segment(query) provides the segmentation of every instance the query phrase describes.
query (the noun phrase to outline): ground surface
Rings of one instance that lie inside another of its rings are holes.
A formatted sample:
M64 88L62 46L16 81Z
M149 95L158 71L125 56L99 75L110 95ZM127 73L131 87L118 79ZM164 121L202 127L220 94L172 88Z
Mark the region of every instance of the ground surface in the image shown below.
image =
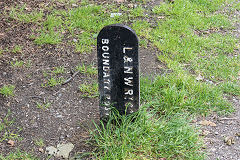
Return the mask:
M43 73L51 70L57 66L62 66L68 71L63 75L66 79L71 76L71 70L83 63L86 65L93 65L96 69L96 49L90 53L84 54L75 53L71 46L66 46L66 41L62 45L66 47L59 48L51 45L45 45L40 47L34 44L33 40L29 39L31 33L31 29L35 25L27 24L19 24L14 21L10 21L5 17L1 15L0 34L1 32L0 42L1 48L12 48L16 45L21 45L23 54L4 54L0 59L0 85L7 84L15 84L15 96L7 98L0 94L0 114L2 117L11 109L11 117L16 120L15 125L23 128L19 133L23 140L11 147L5 142L0 143L0 153L7 153L18 148L28 152L34 152L34 155L43 159L47 158L46 154L39 152L39 147L33 142L38 139L43 139L45 146L55 146L60 143L68 142L72 142L75 146L73 154L79 152L85 152L90 150L91 146L86 146L85 141L88 137L87 126L90 121L99 119L98 102L98 98L83 98L78 90L79 85L87 81L97 81L97 75L87 76L81 73L77 74L71 82L65 85L57 86L53 88L48 87L44 88L41 85L45 78ZM139 52L141 64L141 75L155 75L158 71L158 63L156 58L154 49L145 49L141 48ZM9 62L16 59L19 60L26 60L31 61L31 67L27 67L13 68ZM9 1L1 3L1 10L19 2ZM36 103L51 103L50 107L46 109L37 108ZM24 1L30 6L38 3L31 1Z
M96 48L91 53L81 54L75 53L74 48L68 45L66 39L61 45L61 47L53 45L45 45L39 46L35 44L31 38L32 28L35 28L34 24L19 23L0 14L0 47L10 49L17 45L22 45L22 53L18 54L12 53L3 54L0 58L0 86L6 84L15 84L15 97L5 97L0 94L0 117L4 117L9 109L11 112L10 117L16 120L12 128L19 134L22 140L15 143L12 148L6 141L0 142L0 154L6 154L18 148L25 151L32 153L41 159L46 159L47 155L41 152L35 142L37 139L44 139L44 150L46 146L55 146L60 143L65 142L72 142L75 146L74 151L70 154L73 155L78 152L84 152L91 151L92 147L87 145L85 141L89 136L86 129L90 121L99 119L98 102L98 98L90 98L82 97L82 93L79 90L79 85L86 82L90 83L97 82L97 74L90 75L79 73L68 83L64 85L58 85L54 87L42 87L42 83L46 83L46 77L44 73L48 73L58 66L63 66L66 72L60 75L66 79L72 75L72 70L77 66L82 64L93 65L96 69ZM236 111L233 115L227 118L217 116L213 116L206 118L216 123L217 127L203 127L202 130L208 130L209 134L205 136L206 146L206 151L209 152L209 159L214 160L218 158L221 160L236 160L240 159L240 138L235 134L240 132L240 100L236 97L228 97L234 104ZM150 76L161 73L162 64L158 62L156 56L156 49L144 49L143 47L139 49L140 59L140 70L142 76ZM27 3L29 7L39 7L40 2L30 1L10 1L6 0L0 3L0 10L8 10L13 4ZM23 59L24 63L31 62L30 66L17 68L12 66L9 62ZM236 142L229 146L224 143L224 137L233 136ZM37 103L45 104L50 103L49 108L38 108ZM240 24L235 24L238 28L236 31L236 36L240 36ZM50 3L46 0L41 2L45 4ZM161 1L154 1L155 5ZM235 13L240 18L239 13ZM22 129L17 129L17 126Z
M239 137L240 129L240 101L239 97L232 96L230 97L225 97L228 99L233 103L234 107L237 111L230 116L226 117L220 117L216 115L206 118L216 123L216 127L203 127L203 131L209 131L209 133L205 138L206 146L207 150L209 153L208 159L211 160L219 159L220 160L239 160L240 158L240 135ZM236 26L235 33L234 31L234 36L239 37L240 35L240 22L239 22L235 24ZM234 139L232 144L228 145L225 140L225 139L229 137L230 139ZM240 12L238 11L233 14L234 17L238 17L239 20L240 18Z

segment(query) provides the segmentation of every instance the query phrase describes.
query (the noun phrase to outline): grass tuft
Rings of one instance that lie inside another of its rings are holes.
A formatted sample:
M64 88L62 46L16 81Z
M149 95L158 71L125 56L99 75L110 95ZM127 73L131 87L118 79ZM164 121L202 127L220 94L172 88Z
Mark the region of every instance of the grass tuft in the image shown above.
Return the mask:
M145 110L140 110L139 112L128 116L122 116L117 113L111 113L109 120L106 125L102 121L98 127L96 124L96 130L91 132L91 133L94 138L95 144L98 150L95 155L97 159L159 159L163 158L170 159L194 159L199 160L204 158L204 156L201 152L202 141L200 139L197 132L193 127L189 125L189 121L182 115L176 115L171 117L166 117L156 118L159 116L155 113L150 113Z
M15 86L13 85L4 85L4 86L0 88L0 94L1 94L6 97L13 96L14 96L14 92Z

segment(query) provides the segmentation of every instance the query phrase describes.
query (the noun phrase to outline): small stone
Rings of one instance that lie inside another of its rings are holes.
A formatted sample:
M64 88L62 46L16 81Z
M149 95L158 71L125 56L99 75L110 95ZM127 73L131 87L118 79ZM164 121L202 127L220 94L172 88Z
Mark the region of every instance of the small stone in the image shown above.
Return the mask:
M156 18L160 19L164 19L166 17L164 16L159 16Z
M111 13L110 16L112 18L117 16L121 16L123 14L121 13Z
M239 132L235 134L237 135L236 136L240 137L240 132Z
M227 145L231 145L235 143L234 137L230 136L227 136L224 140L224 141Z
M69 157L69 153L71 152L74 147L75 146L71 143L68 143L64 144L58 144L57 147L58 151L56 155L56 157L61 157L67 159Z
M73 39L73 42L77 42L77 39Z
M60 114L56 115L56 118L60 118L64 117Z
M48 146L50 147L46 147L46 153L49 155L55 156L58 150L56 150L58 149L52 146Z
M219 135L219 133L217 132L213 133L216 135Z
M214 148L209 149L213 152L214 152L218 149Z
M39 148L38 151L42 153L44 153L44 152L43 148Z
M129 9L130 8L133 8L135 6L132 4L128 4Z
M78 7L78 5L76 4L72 4L72 7Z

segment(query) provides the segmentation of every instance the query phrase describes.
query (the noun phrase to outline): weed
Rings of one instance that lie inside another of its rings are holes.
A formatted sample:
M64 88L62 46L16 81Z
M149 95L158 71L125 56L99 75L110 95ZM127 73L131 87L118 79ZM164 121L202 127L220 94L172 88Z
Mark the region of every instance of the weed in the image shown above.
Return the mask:
M86 97L93 98L98 96L98 84L96 83L92 83L94 84L81 84L79 87L80 92L81 92L83 97Z
M14 67L21 67L25 64L23 63L25 62L21 61L16 60L14 63L13 61L9 63Z
M44 147L45 143L44 145L44 140L41 138L37 139L35 139L34 142L36 146L40 147Z
M0 57L4 52L4 50L0 48Z
M16 54L17 53L22 53L22 46L18 45L17 45L13 48L12 52Z
M94 65L87 65L87 66L83 63L82 65L78 65L76 68L76 70L80 71L80 73L86 74L90 75L90 76L98 74L97 73L97 69L92 66Z
M18 134L21 130L19 127L18 130L12 130L11 128L14 124L14 120L10 120L12 119L10 117L11 113L9 109L8 112L5 117L0 117L0 135L1 139L0 137L0 142L11 140L21 140L21 138Z
M6 97L10 96L14 96L14 92L15 86L13 85L4 85L4 86L0 88L0 94L1 94Z
M48 79L48 81L45 85L45 86L54 87L58 85L63 84L61 83L65 80L61 77L60 78L50 77L52 78Z
M36 107L40 109L48 109L50 107L51 103L47 102L48 103L42 103L36 102Z
M30 67L32 66L32 61L30 60L29 59L25 65L25 66L29 68Z
M61 74L65 73L65 68L62 66L58 67L55 67L53 71L52 72L52 73L57 74Z
M48 77L48 73L45 71L43 71L43 75L45 78Z

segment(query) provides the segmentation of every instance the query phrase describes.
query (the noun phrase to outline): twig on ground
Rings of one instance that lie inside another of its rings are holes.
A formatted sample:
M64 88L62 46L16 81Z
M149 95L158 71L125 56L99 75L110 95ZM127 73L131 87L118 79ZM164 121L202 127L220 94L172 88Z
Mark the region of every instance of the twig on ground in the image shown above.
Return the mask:
M236 120L238 118L232 117L234 118L229 118L226 117L218 119L221 120Z
M45 98L38 96L31 96L28 98L37 98L43 100L44 103L46 103Z
M78 70L77 72L76 72L69 78L64 82L61 84L64 85L70 82L79 72Z

